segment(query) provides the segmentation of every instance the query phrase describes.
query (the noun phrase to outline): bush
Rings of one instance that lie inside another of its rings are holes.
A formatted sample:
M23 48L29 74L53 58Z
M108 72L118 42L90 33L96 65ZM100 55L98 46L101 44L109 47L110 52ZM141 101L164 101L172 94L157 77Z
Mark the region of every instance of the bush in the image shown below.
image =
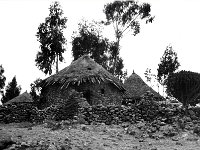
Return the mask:
M198 102L199 104L198 98L200 95L200 74L188 71L179 71L181 72L174 73L169 76L166 83L167 87L167 92L169 95L174 97L180 101L183 105L187 107L189 104L195 106Z

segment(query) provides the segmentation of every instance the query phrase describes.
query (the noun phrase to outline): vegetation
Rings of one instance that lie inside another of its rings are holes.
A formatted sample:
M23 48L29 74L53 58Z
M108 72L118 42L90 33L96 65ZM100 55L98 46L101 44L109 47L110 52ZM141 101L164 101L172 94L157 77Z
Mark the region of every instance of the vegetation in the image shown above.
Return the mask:
M5 85L6 77L2 74L4 74L4 69L2 65L0 65L0 94L3 94L2 88L3 89Z
M6 89L5 93L2 98L2 103L5 103L19 95L21 91L21 87L17 85L16 77L14 76L11 82L10 81L6 87Z
M172 46L167 46L161 59L159 60L161 61L159 65L158 63L157 75L157 79L159 83L163 86L163 94L164 96L164 91L166 83L166 81L169 75L173 73L179 68L180 64L178 61L177 53L173 50Z
M82 56L86 54L90 55L90 57L94 59L96 62L105 67L107 66L107 62L108 58L106 54L108 51L108 45L109 47L108 41L109 40L103 37L101 32L102 30L100 24L99 24L96 22L89 23L88 21L84 20L83 21L79 23L78 32L74 32L73 36L72 37L72 54L74 58L74 60L76 60Z
M195 104L199 103L200 93L200 74L188 71L179 71L181 72L174 73L169 76L166 83L167 87L167 93L172 96L176 98L186 107L190 104L191 105L197 105Z
M116 65L117 63L117 57L119 53L120 47L120 41L126 32L127 32L131 31L134 36L138 34L140 31L140 22L143 20L145 20L147 24L148 23L153 21L154 17L151 16L150 11L151 13L151 8L150 4L147 3L139 4L135 1L114 1L114 2L106 4L104 7L104 12L106 16L106 20L105 24L108 25L112 24L114 28L116 40L115 44L116 46L116 48L113 54L114 61L113 68L113 73L114 75L117 67Z
M164 52L164 53L160 61L161 61L159 65L158 66L158 70L157 68L158 73L157 75L159 83L162 85L165 85L165 81L169 75L173 73L179 68L180 64L178 61L177 53L173 50L172 46L167 46L165 51Z
M40 99L40 88L39 83L43 80L39 78L37 79L32 83L30 85L31 89L30 93L34 102L37 104L35 105L39 105Z
M61 61L62 63L63 59L64 59L62 55L65 51L64 45L66 44L66 40L63 34L63 31L66 27L67 18L63 16L63 10L62 10L60 5L58 2L54 2L49 8L50 12L49 16L45 19L45 23L41 23L38 28L38 31L36 35L38 40L40 44L41 51L38 52L35 60L36 64L37 67L46 74L52 74L52 65L56 63L56 72L58 72L58 62Z
M114 55L113 55L116 48L116 46L114 42L109 42L109 40L108 39L103 37L102 34L102 26L98 23L97 22L89 23L87 21L83 20L79 25L79 29L78 34L76 31L72 37L72 54L75 60L84 55L87 54L106 69L107 70L112 73L113 65ZM118 55L117 57L116 70L114 75L120 79L120 80L124 79L127 73L122 70L124 67L123 60Z

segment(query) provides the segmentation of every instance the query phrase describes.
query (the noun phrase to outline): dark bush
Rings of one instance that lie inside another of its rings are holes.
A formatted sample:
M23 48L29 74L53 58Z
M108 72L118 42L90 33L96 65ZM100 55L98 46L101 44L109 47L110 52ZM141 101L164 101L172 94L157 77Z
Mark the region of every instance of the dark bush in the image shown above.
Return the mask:
M183 106L194 105L194 106L198 103L199 103L198 99L200 96L200 74L198 73L187 71L179 71L181 72L174 73L169 76L166 82L167 88L167 93L172 96L179 100L183 105Z

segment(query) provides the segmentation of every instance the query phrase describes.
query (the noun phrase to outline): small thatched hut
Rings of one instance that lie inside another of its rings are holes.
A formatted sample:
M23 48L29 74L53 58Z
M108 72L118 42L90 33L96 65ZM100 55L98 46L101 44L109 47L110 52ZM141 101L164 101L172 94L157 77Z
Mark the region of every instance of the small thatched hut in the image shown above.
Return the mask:
M125 88L124 88L122 83L119 81L111 74L87 55L85 55L74 61L71 64L71 65L58 72L58 73L51 76L42 81L41 85L42 89L42 94L46 99L46 106L57 103L61 103L63 101L67 100L69 93L72 89L74 89L79 92L82 92L83 96L87 100L90 105L99 105L97 104L107 105L111 104L120 105L122 101L123 93L125 92Z
M10 104L23 103L33 103L33 100L30 94L26 92L23 93L16 97L10 100L3 105L6 105Z
M144 82L140 76L133 72L131 76L125 80L124 85L124 86L127 90L127 94L128 93L126 98L130 98L131 100L131 98L136 99L142 97L146 92L150 92L153 93L156 98L162 98L162 96L158 93L155 91Z

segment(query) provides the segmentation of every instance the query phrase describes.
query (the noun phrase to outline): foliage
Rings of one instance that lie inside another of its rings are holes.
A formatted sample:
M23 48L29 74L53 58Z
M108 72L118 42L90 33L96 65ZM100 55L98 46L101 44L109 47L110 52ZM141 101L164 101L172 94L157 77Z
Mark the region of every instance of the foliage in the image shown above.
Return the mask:
M78 33L76 32L75 31L72 37L72 54L74 58L74 60L76 60L80 57L86 54L91 55L89 56L95 60L95 61L103 66L107 65L104 63L107 59L107 55L106 54L108 50L108 39L104 38L103 37L101 34L102 27L96 22L89 23L85 20L83 20L80 24L79 22Z
M120 40L126 32L127 32L131 31L134 36L138 34L140 31L140 21L142 20L146 20L146 23L152 22L154 18L154 17L151 16L150 11L151 13L151 8L150 4L147 3L139 4L135 1L115 1L110 3L109 3L104 6L104 12L106 16L106 20L105 24L108 25L112 24L114 28L116 40L116 44L117 48L114 57L113 73L115 72L117 59L117 53L118 55L120 49L119 44Z
M144 74L147 80L148 83L149 81L152 87L152 82L156 77L156 75L152 73L151 69L149 68L147 68Z
M6 77L2 74L4 73L4 69L2 65L0 65L0 93L4 94L3 93L2 89L3 89L5 85Z
M112 73L113 66L114 54L116 51L116 43L114 42L109 42L109 40L108 39L103 37L101 31L102 33L102 28L101 24L98 23L93 21L92 23L88 23L87 21L83 20L79 25L79 29L78 34L76 31L72 37L72 54L75 60L84 55L87 54L106 69L107 70ZM120 58L117 54L117 59L116 70L114 75L120 79L121 80L125 78L126 74L127 73L122 70L124 67L122 58Z
M66 44L66 40L63 34L63 31L66 27L67 18L63 16L63 10L62 10L60 5L58 2L54 2L49 8L50 12L49 16L45 19L45 23L41 23L38 28L38 31L36 35L37 39L40 43L40 45L41 51L38 52L35 60L36 64L37 67L46 74L52 74L52 66L55 62L56 64L56 72L58 72L58 61L62 62L64 58L63 58L62 54L63 54L65 50L64 45Z
M5 95L3 95L2 102L3 103L5 103L19 95L21 91L21 87L17 85L16 76L14 76L11 82L10 81L6 87Z
M177 53L173 50L172 46L167 46L165 51L160 61L161 61L159 65L158 66L157 72L158 70L157 78L159 83L163 85L165 85L165 81L169 75L173 73L179 68L180 64L178 61Z
M37 79L32 83L30 85L31 89L30 93L34 102L37 104L35 105L39 105L40 97L41 92L40 94L40 88L39 83L43 80L39 78Z
M194 105L195 105L200 102L199 101L198 99L200 95L200 74L188 71L179 71L181 72L174 73L169 76L166 82L167 88L167 93L172 96L178 99L183 105L183 106Z

